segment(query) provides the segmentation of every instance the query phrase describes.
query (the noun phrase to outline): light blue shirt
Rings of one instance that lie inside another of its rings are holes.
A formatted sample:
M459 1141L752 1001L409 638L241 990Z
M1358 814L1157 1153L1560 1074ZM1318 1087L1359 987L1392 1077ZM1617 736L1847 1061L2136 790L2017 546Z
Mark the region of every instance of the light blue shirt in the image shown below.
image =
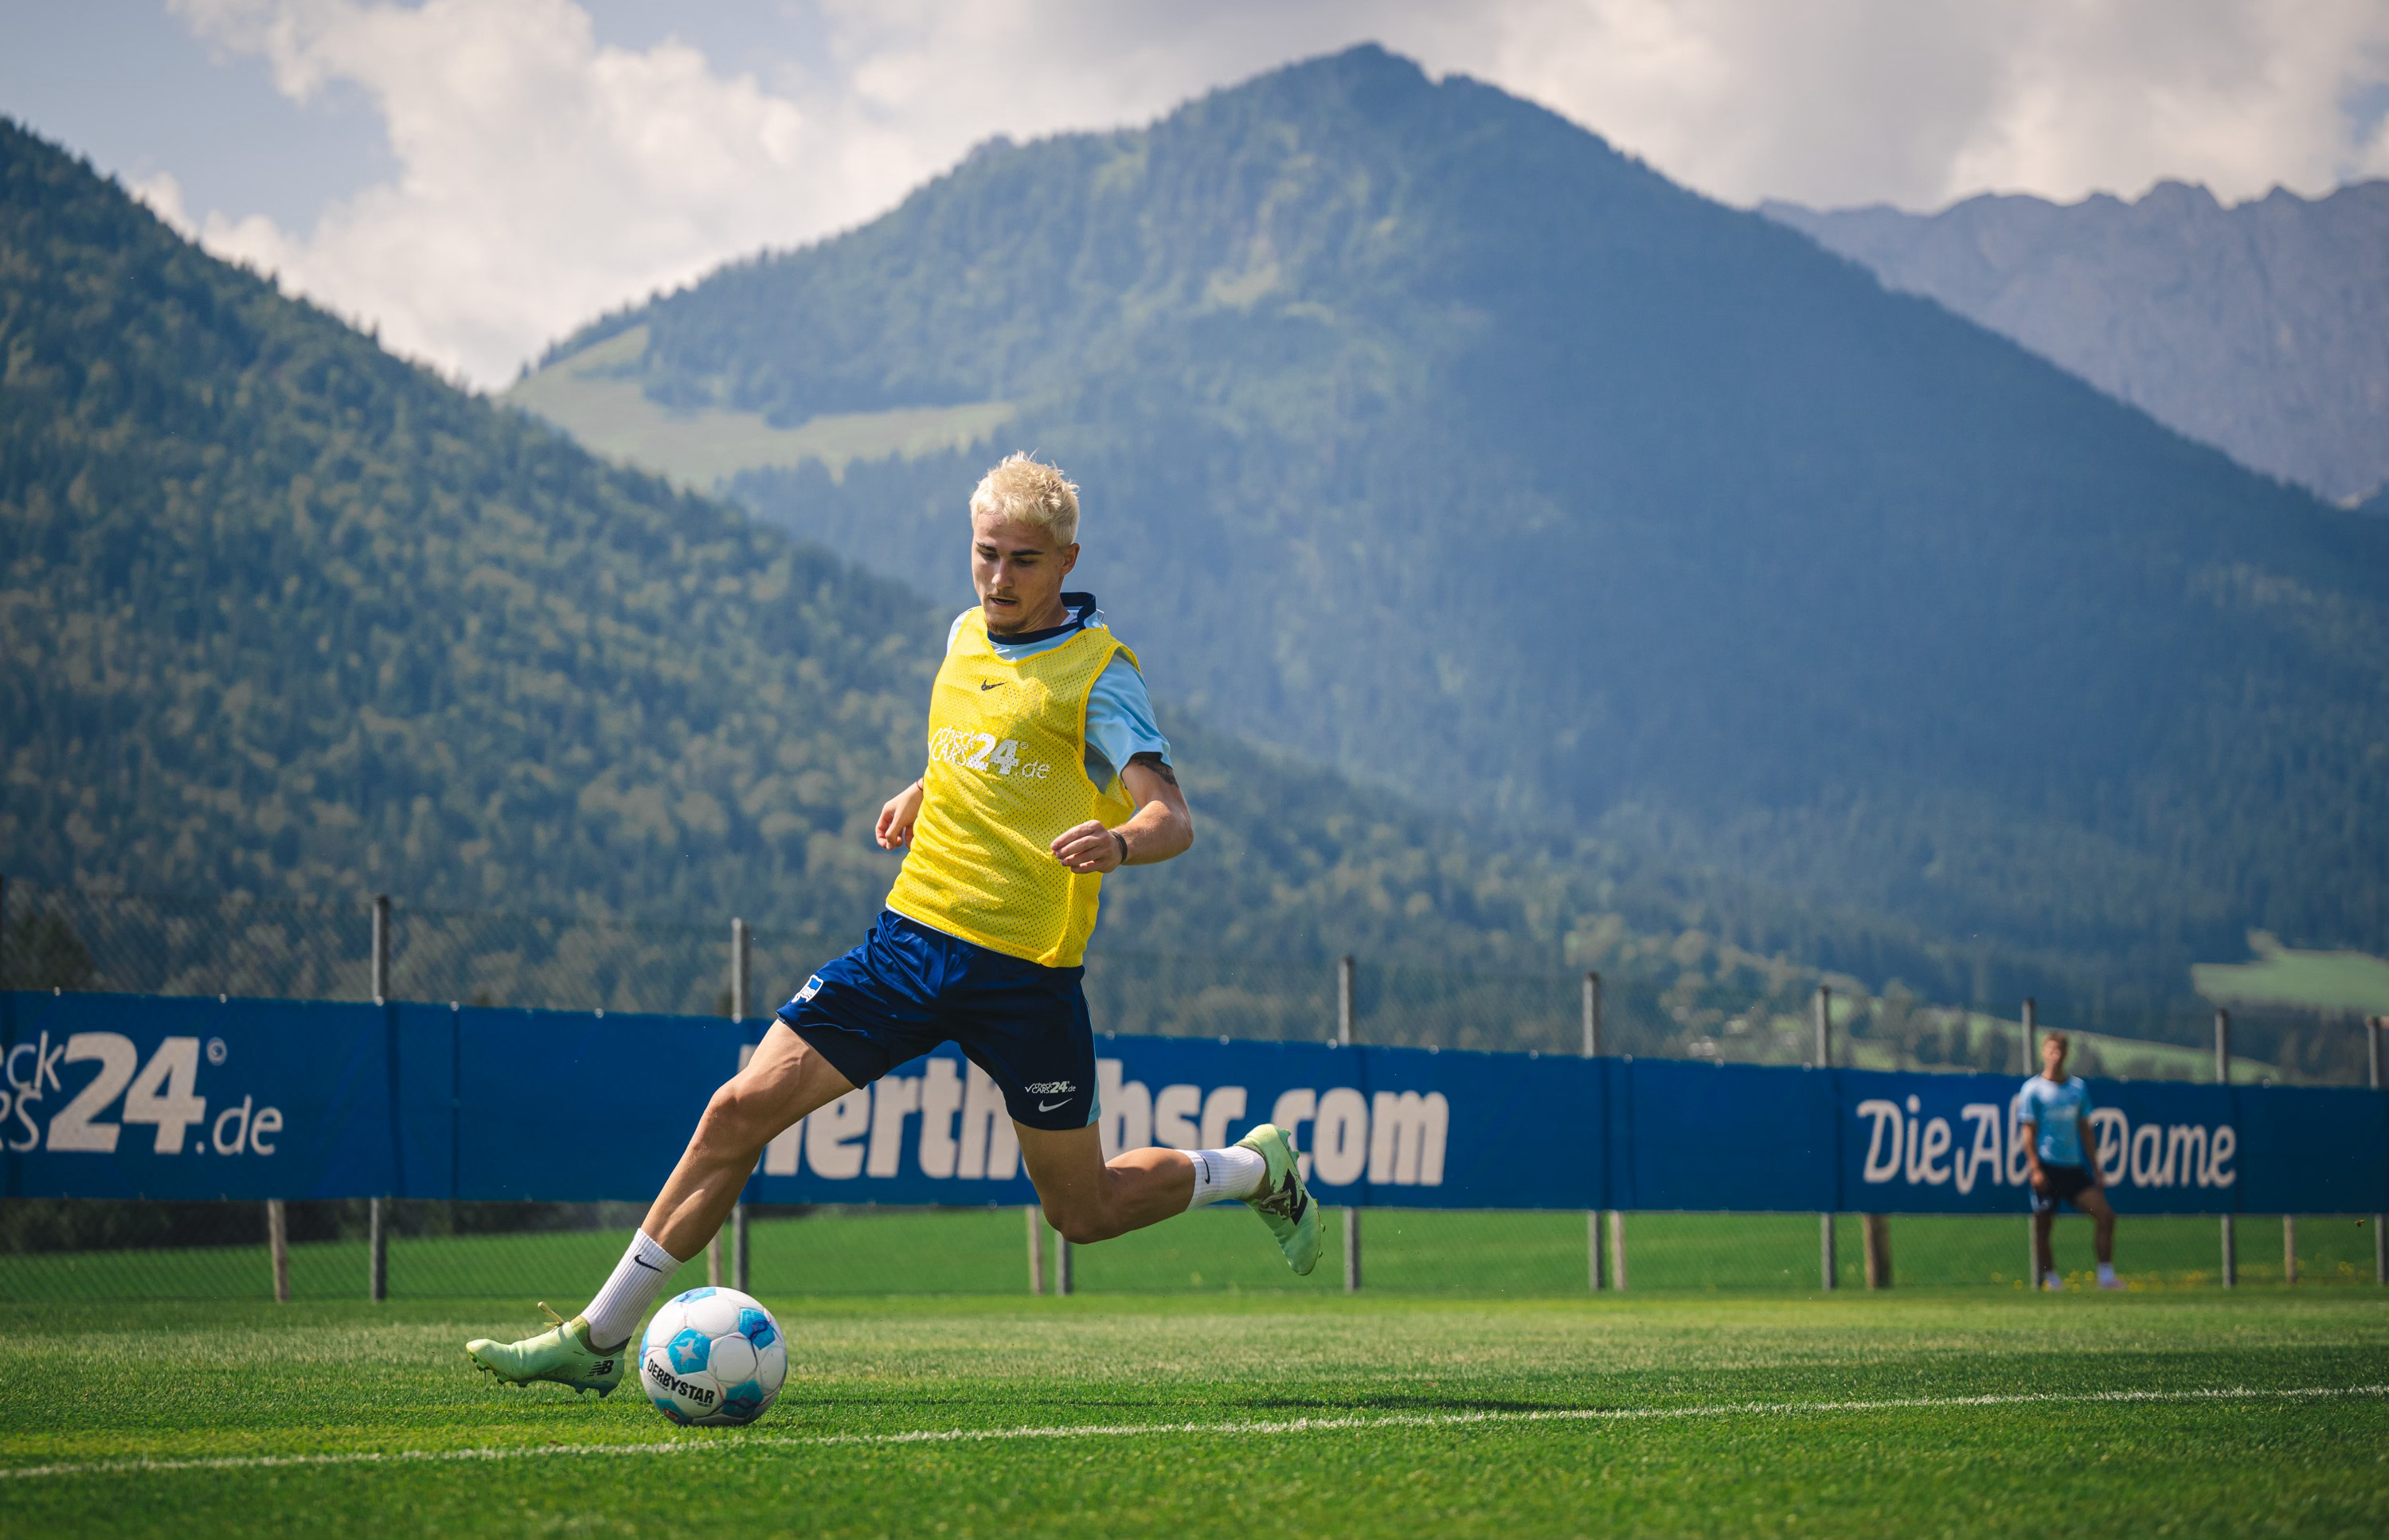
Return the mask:
M1093 684L1089 697L1085 768L1091 781L1099 788L1107 786L1135 754L1158 753L1165 764L1171 763L1169 745L1157 729L1146 687L1140 672L1127 656L1116 654ZM1026 643L1009 643L990 634L990 642L998 657L1009 663L1064 644L1080 630L1109 629L1092 594L1067 593L1063 598L1072 605L1072 619L1064 630ZM950 629L947 645L950 652L964 622L977 611L976 606L960 614Z
M2038 1152L2044 1165L2084 1166L2088 1165L2079 1134L2079 1121L2089 1116L2094 1108L2084 1080L2076 1075L2058 1085L2037 1074L2026 1080L2016 1095L2012 1109L2013 1120L2036 1124Z

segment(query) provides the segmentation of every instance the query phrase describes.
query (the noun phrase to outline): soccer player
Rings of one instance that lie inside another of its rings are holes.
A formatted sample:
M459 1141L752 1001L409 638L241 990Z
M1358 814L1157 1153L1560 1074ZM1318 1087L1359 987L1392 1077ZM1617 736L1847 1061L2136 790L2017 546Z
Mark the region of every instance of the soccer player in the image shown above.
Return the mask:
M580 1316L519 1343L470 1342L474 1364L512 1383L551 1381L607 1394L620 1381L633 1330L678 1266L705 1248L734 1207L766 1143L803 1116L949 1040L1001 1087L1027 1170L1049 1221L1070 1242L1096 1242L1220 1200L1244 1200L1267 1224L1297 1275L1315 1267L1322 1226L1286 1133L1264 1123L1225 1150L1128 1150L1105 1163L1098 1141L1095 1053L1080 974L1105 876L1121 867L1166 861L1191 847L1194 827L1133 654L1112 635L1092 594L1062 591L1079 555L1077 489L1054 467L1015 453L987 473L969 500L972 574L979 603L954 620L931 696L926 774L885 804L875 825L878 845L907 853L876 925L863 944L824 967L784 1006L747 1065L713 1094L684 1152L613 1274Z
M2116 1215L2104 1198L2092 1104L2084 1079L2064 1074L2070 1043L2063 1033L2051 1032L2041 1040L2042 1072L2026 1079L2014 1099L2012 1117L2022 1126L2029 1163L2036 1283L2054 1292L2063 1288L2051 1254L2051 1228L2059 1204L2069 1203L2093 1218L2098 1286L2102 1289L2122 1289L2112 1266Z

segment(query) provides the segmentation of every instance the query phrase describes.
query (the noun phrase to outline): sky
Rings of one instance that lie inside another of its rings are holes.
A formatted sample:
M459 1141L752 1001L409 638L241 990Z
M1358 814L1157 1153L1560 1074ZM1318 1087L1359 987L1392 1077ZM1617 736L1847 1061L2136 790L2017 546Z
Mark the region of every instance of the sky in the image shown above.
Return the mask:
M2136 197L2165 177L2202 183L2230 202L2284 186L2309 197L2389 170L2389 0L0 0L0 111L89 157L182 229L478 388L502 387L544 347L590 319L766 247L786 248L866 222L985 139L1142 123L1206 91L1361 41L1377 41L1439 74L1472 75L1552 108L1704 194L1744 206L1772 197L1830 208L1881 202L1924 211L1984 191Z

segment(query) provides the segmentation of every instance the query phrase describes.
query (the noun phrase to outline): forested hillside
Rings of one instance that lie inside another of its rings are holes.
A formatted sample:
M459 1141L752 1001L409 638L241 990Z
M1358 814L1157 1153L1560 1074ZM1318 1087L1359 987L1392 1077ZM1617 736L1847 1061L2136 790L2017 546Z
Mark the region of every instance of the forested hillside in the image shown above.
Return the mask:
M1911 923L1957 972L2029 954L2069 999L2153 1009L2184 994L2190 961L2233 955L2255 925L2307 945L2389 946L2389 528L2253 475L1937 305L1897 293L1791 230L1698 197L1542 108L1363 47L1203 98L1145 130L989 146L870 226L805 249L760 257L570 338L534 381L636 384L656 419L886 444L875 423L1002 421L1001 439L1057 456L1087 487L1087 576L1144 649L1158 687L1222 720L1456 813L1484 812ZM838 453L725 483L763 515L945 599L961 592L953 530L986 448ZM1762 928L1744 939L1764 952L1797 940Z
M2063 206L2028 196L1978 196L1928 216L1878 207L1822 210L1770 202L1761 211L1872 270L1887 286L1926 296L2039 353L2187 435L2224 449L2244 465L2346 502L2389 492L2389 181L2369 180L2311 200L2277 187L2266 197L2226 208L2204 187L2166 181L2131 202L2102 194Z

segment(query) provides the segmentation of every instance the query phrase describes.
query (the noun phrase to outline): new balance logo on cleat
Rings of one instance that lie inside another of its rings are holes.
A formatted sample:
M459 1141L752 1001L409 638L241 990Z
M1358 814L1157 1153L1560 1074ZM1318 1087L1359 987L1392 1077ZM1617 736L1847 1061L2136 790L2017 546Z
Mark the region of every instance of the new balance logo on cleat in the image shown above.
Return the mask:
M1289 1173L1278 1189L1251 1200L1251 1207L1263 1214L1299 1222L1309 1201L1307 1192L1301 1190L1293 1174Z
M1245 1201L1266 1224L1281 1246L1290 1268L1297 1275L1309 1275L1317 1263L1322 1230L1320 1215L1300 1176L1297 1152L1282 1128L1265 1123L1246 1134L1237 1144L1263 1156L1269 1175L1261 1190Z

